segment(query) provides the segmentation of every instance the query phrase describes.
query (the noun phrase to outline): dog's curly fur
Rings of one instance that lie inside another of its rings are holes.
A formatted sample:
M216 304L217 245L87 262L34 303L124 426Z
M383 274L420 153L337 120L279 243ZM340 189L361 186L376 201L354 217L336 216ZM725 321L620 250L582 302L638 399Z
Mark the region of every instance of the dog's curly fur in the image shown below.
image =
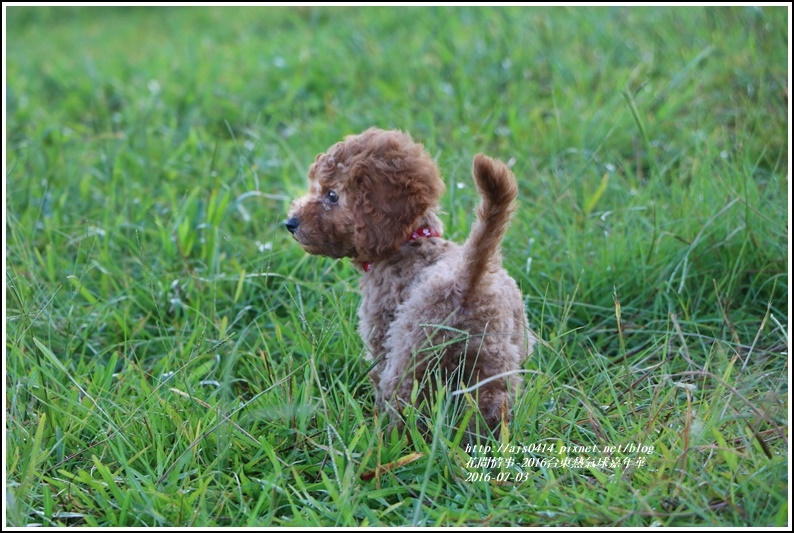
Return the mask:
M531 352L535 339L528 328L522 297L516 283L501 266L499 246L513 212L517 189L515 177L503 163L480 154L474 158L473 174L482 199L471 234L462 246L435 236L410 239L412 231L426 227L439 236L443 227L437 215L439 199L445 189L437 167L427 151L406 133L373 128L338 143L316 157L309 170L309 193L292 204L286 226L307 252L336 258L349 257L364 272L360 284L362 300L359 310L359 331L375 363L371 374L379 405L399 417L403 404L409 402L416 381L419 400L427 399L438 380L430 378L434 371L451 390L480 384L471 392L487 425L492 429L510 415L511 397L522 380L516 371Z

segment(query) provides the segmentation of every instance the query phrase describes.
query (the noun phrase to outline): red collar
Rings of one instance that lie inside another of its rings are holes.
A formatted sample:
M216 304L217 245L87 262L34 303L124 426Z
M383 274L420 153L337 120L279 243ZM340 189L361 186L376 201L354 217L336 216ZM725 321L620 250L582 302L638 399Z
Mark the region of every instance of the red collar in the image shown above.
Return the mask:
M436 229L432 227L424 226L413 231L405 242L411 242L416 240L420 238L425 238L440 237L441 233ZM373 263L366 262L361 265L365 272L370 272Z

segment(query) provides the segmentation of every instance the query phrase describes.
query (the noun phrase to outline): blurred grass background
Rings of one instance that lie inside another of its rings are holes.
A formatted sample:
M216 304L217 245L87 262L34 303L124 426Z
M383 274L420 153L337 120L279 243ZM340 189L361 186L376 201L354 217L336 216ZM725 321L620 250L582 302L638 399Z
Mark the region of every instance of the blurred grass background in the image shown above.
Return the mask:
M788 401L788 9L783 7L680 8L275 8L11 7L6 9L6 308L7 524L14 525L539 525L787 525ZM471 156L480 151L510 162L519 180L521 206L504 244L506 266L523 287L532 326L545 341L525 367L532 372L510 428L512 443L617 444L642 441L656 446L644 468L537 469L521 484L466 483L466 460L456 451L431 449L380 433L355 322L357 273L348 263L307 256L282 228L289 200L303 193L308 164L333 142L374 125L407 130L435 156L449 187L443 203L447 237L464 240L477 199L470 175ZM414 452L426 454L369 482L360 475Z

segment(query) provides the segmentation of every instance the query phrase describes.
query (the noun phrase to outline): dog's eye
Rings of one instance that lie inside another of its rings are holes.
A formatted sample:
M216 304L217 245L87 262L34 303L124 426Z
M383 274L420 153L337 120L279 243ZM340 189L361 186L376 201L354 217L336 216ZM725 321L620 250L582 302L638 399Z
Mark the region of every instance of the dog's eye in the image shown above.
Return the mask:
M337 193L333 191L328 191L327 196L328 200L332 203L335 204L338 202L339 198Z

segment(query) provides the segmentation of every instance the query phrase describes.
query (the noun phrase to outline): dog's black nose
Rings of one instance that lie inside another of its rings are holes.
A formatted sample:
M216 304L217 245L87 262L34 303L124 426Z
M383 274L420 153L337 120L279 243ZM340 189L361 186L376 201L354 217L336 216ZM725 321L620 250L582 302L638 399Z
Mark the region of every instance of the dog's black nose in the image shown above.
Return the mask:
M290 231L290 233L294 234L297 229L299 225L299 221L296 217L292 217L287 220L285 224L286 228Z

